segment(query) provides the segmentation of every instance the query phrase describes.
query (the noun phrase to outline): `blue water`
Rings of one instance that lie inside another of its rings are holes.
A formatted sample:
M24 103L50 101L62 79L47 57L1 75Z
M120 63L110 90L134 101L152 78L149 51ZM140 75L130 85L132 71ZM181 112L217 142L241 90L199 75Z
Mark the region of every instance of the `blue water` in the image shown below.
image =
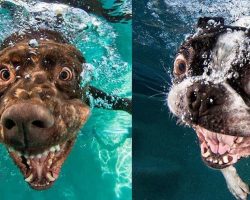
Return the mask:
M97 109L93 109L91 116L86 124L81 130L76 143L71 153L64 164L59 178L51 189L44 191L35 191L29 188L23 179L23 177L2 145L0 149L0 199L10 199L21 200L33 198L37 200L54 199L62 199L111 200L116 199L127 200L131 199L131 187L132 183L131 176L132 171L131 166L132 158L131 137L131 116L125 112L119 111L112 111ZM44 10L42 6L36 6L36 1L32 1L28 4L23 1L8 1L16 10L17 15L13 16L11 10L0 7L0 42L8 35L17 30L21 30L30 25L36 26L36 22L33 15L37 13L49 22L45 25L50 28L61 32L70 39L71 43L75 45L82 52L91 68L88 78L91 80L91 84L107 92L126 97L132 97L131 86L132 57L131 48L131 21L127 23L110 23L103 19L102 17L87 13L82 10L75 8L56 5L52 4ZM66 23L61 27L55 27L53 23L53 13L59 10L63 10L63 15ZM122 6L128 11L131 11L131 1L127 0ZM113 1L105 1L107 5L112 5Z
M170 114L166 104L166 97L171 81L171 70L174 56L179 46L188 34L193 33L198 17L203 16L220 16L225 17L227 23L231 22L241 16L250 14L250 6L249 1L243 0L240 1L228 0L201 1L197 0L166 0L162 1L154 0L136 0L133 5L133 100L135 103L133 109L133 195L134 199L156 200L232 200L234 199L228 190L224 179L222 175L219 171L213 170L204 165L201 159L199 145L194 131L189 128L176 125L176 119ZM241 177L250 185L250 163L249 159L242 159L236 166Z

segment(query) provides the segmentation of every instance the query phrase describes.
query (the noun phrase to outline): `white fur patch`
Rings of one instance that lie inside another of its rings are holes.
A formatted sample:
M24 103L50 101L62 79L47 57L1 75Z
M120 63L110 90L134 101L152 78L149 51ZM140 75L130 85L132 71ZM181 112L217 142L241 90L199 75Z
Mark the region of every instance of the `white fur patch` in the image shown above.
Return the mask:
M226 79L230 79L233 76L238 76L237 72L229 72L229 71L232 67L233 62L240 62L238 63L244 62L241 60L242 56L242 51L247 49L246 48L246 40L248 40L245 35L246 34L242 31L236 31L232 32L228 32L224 34L219 37L215 46L213 50L212 51L212 59L210 63L208 63L208 65L207 69L204 69L204 73L201 78L205 81L213 82L215 84L221 83L225 81ZM209 70L210 70L210 74L208 76L205 72Z
M240 18L238 20L230 25L234 26L238 26L243 27L250 28L250 16L245 16Z
M235 109L244 111L248 110L248 107L245 102L239 94L227 83L224 83L222 84L230 94L231 103L230 108L231 110Z
M177 105L179 104L179 100L182 99L184 94L186 94L186 91L183 90L185 90L190 86L193 84L193 79L189 78L188 78L184 80L180 83L175 85L174 84L170 91L167 98L168 105L171 112L176 115L180 114L180 111L177 109L179 109Z
M246 37L245 38L245 33L242 31L236 31L232 32L229 32L224 34L219 37L216 44L214 49L213 50L213 67L216 68L221 68L223 71L226 70L230 69L231 65L231 64L235 58L237 53L240 49L242 42L243 44Z

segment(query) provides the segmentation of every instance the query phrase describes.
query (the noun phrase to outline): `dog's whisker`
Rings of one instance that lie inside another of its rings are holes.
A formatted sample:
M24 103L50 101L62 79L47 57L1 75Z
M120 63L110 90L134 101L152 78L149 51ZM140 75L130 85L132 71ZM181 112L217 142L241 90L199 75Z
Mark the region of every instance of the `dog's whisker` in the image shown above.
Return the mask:
M145 86L153 91L160 93L164 93L164 91L156 90L158 89L153 88L150 86L146 84L147 85Z
M147 98L153 98L159 96L163 97L164 95L165 97L165 93L164 92L160 92L162 93L158 93L150 96Z

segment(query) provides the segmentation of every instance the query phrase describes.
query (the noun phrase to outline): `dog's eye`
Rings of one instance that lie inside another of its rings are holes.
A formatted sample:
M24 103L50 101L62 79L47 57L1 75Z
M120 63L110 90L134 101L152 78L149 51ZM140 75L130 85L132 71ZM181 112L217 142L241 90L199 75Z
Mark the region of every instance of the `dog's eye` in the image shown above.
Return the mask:
M5 81L8 81L10 78L10 71L6 68L2 69L0 71L0 78Z
M71 80L73 76L73 74L71 70L69 68L65 67L64 67L60 73L59 75L59 79L65 81Z
M184 55L181 55L177 56L177 57L174 63L174 74L179 75L184 74L187 70L187 64L186 59L182 56Z

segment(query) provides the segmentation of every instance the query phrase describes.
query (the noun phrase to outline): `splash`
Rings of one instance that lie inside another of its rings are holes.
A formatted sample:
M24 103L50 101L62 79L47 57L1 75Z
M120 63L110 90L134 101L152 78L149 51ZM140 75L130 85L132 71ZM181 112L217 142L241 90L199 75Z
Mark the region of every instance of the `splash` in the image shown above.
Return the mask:
M226 0L204 1L194 0L188 1L190 0L173 1L169 0L165 0L165 3L176 10L177 8L179 11L180 17L185 20L186 17L187 19L187 14L189 14L194 19L195 19L202 16L222 16L229 20L228 22L231 22L237 19L243 15L249 15L250 5L249 6L249 1L245 0L240 1L234 0ZM181 8L183 12L180 11Z
M118 46L118 41L119 33L117 26L110 24L103 19L80 9L57 3L46 3L38 1L23 1L5 0L0 3L0 42L13 33L18 31L21 35L23 30L31 27L34 29L44 28L57 31L61 33L74 45L82 52L87 62L85 72L81 74L84 80L82 84L86 84L90 81L95 86L112 94L131 96L131 63L123 59L121 55L121 51ZM99 160L99 163L103 171L103 177L106 174L112 174L115 181L114 192L117 198L122 196L124 187L131 189L131 131L131 116L126 113L98 110L94 110L90 119L85 128L81 129L81 134L90 133L96 130L95 138L92 143L92 149ZM126 1L121 9L126 10L131 13L131 1ZM31 45L36 45L36 40L31 40Z

